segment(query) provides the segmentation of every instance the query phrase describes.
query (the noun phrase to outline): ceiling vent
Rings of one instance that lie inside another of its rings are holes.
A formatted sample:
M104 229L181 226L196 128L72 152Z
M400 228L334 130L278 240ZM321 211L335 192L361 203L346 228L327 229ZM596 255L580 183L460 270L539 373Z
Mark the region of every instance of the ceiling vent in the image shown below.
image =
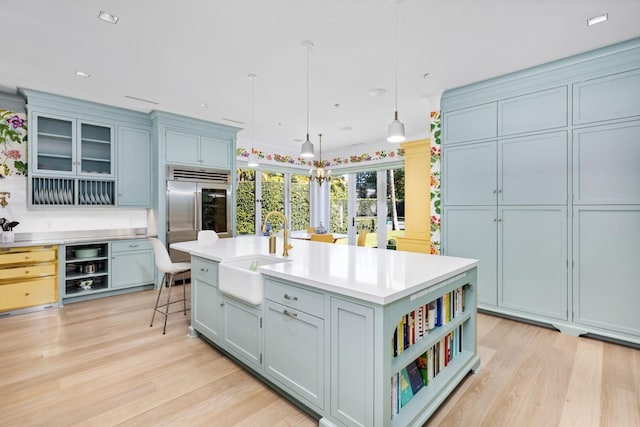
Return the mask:
M169 180L192 181L199 181L213 183L230 184L230 174L227 172L208 169L192 169L186 168L170 167L168 173Z

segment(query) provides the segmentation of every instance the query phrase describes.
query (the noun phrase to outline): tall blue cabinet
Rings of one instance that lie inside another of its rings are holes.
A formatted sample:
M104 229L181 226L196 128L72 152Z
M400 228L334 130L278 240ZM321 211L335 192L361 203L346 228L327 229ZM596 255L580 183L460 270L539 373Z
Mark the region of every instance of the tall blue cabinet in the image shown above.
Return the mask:
M442 178L442 242L444 255L478 258L478 307L487 311L552 325L564 332L575 334L587 333L640 343L640 313L632 302L640 299L640 182L640 38L616 45L445 92L441 101L443 121Z

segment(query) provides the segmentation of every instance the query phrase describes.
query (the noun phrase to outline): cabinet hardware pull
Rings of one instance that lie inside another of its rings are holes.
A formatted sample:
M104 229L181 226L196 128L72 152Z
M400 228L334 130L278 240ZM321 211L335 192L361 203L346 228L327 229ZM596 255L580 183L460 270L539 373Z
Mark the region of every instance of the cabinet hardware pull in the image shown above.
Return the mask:
M31 293L27 292L26 291L25 296L30 296L30 294Z
M135 248L139 246L138 244L133 245L135 244L130 244L129 247L131 248Z
M283 314L293 318L296 318L298 313L290 312L286 309L284 309Z
M224 305L224 302L222 302L218 305L221 307L225 306Z
M199 270L202 272L208 272L208 269L202 268Z
M29 274L30 272L30 270L25 270L25 274Z
M286 300L297 301L298 299L297 297L293 296L293 297L288 295L288 293L287 295L285 292L284 297Z
M25 260L29 260L31 258L29 256L25 256Z

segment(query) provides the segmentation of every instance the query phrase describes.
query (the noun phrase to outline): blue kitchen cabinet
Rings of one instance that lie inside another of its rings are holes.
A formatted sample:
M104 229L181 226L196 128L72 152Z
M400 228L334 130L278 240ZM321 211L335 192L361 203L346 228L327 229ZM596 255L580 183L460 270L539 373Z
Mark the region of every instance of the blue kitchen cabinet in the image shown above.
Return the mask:
M475 144L463 145L442 148L442 165L443 205L495 205L497 198L497 164L496 141Z
M616 338L632 335L637 343L640 339L640 311L637 306L640 296L640 286L638 280L640 276L640 266L638 255L640 251L640 206L579 206L574 208L573 222L574 234L573 241L574 263L574 322L596 333L614 334Z
M263 371L263 347L262 310L262 306L252 306L233 298L223 294L222 298L223 308L222 306L223 320L222 327L224 331L222 337L224 349L252 368L259 371Z
M226 170L231 170L231 153L233 146L232 141L219 138L214 138L199 134L194 134L180 131L166 130L166 163L171 164L192 166Z
M574 130L573 145L573 186L574 204L584 205L595 204L640 204L640 120L622 123L584 128Z
M152 188L154 174L152 168L152 157L151 134L149 129L142 129L123 126L118 126L117 153L117 195L116 204L120 207L134 207L147 208L152 206Z
M115 241L111 242L111 255L112 259L111 268L111 288L115 289L128 287L154 284L155 280L155 264L153 250L149 239L133 239L131 240Z
M553 325L561 331L577 335L589 333L640 343L637 309L629 302L638 300L637 272L640 196L640 38L445 92L441 100L443 124L442 197L443 204L442 239L443 254L479 257L479 307L498 313ZM478 243L482 221L472 215L475 207L497 207L497 270L498 298L494 306L483 299L487 266ZM478 153L488 152L489 139L497 142L497 195L495 204L485 203L487 184L495 162ZM495 117L487 113L494 102L497 106ZM491 139L489 129L497 127L496 137ZM459 229L467 230L468 238L460 233ZM480 125L476 122L482 117L486 122ZM474 165L474 159L487 165Z
M568 290L567 210L565 206L503 206L498 209L498 306L534 315L538 315L553 319L567 320Z
M498 296L498 279L497 275L498 263L497 208L493 206L446 206L443 210L443 218L442 223L447 225L443 229L444 253L461 257L479 260L477 283L478 283L477 300L479 304L497 306Z
M319 413L325 407L324 378L325 354L324 311L324 295L268 279L265 284L266 298L263 306L264 314L264 339L265 375ZM304 303L304 299L314 304L318 312L311 310L312 314L293 306L289 302ZM282 297L286 294L290 299L286 300Z
M192 295L191 299L192 315L192 324L190 328L192 335L194 328L208 339L217 344L221 344L222 338L222 324L223 320L222 311L223 304L222 299L222 295L218 288L218 263L216 262L197 257L192 257Z

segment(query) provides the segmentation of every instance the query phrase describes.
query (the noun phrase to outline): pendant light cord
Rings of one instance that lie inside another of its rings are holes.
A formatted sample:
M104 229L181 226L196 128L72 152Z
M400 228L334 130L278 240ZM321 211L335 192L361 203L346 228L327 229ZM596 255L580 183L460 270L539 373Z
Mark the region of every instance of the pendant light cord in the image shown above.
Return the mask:
M252 130L251 141L252 145L251 150L251 154L255 153L254 152L254 145L255 123L255 81L258 77L254 75L251 76L252 82L252 112L251 110L252 118Z
M397 121L398 99L398 5L400 0L395 0L396 5L395 10L395 118Z
M306 124L307 136L306 140L309 141L309 105L310 105L309 101L310 73L309 68L310 70L310 58L309 60L310 54L310 50L311 46L310 42L307 42L307 83L306 81L307 87L306 86L307 92L307 120Z

